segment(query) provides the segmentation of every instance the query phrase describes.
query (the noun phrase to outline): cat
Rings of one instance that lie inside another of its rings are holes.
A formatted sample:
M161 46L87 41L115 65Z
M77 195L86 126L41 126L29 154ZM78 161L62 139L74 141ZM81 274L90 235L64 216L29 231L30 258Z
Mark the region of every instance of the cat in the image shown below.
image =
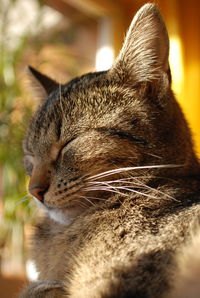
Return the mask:
M111 69L99 72L89 73L61 85L31 67L29 69L42 92L43 99L31 122L23 144L25 159L25 170L30 177L29 192L46 212L36 225L32 251L32 256L39 274L39 280L26 287L20 297L25 298L43 297L100 298L130 297L141 298L175 297L182 286L177 281L182 274L178 264L178 256L184 248L192 242L192 232L198 224L200 208L200 166L194 150L190 130L171 89L171 75L168 61L169 51L169 40L167 30L157 6L148 2L136 14L127 33L123 46Z

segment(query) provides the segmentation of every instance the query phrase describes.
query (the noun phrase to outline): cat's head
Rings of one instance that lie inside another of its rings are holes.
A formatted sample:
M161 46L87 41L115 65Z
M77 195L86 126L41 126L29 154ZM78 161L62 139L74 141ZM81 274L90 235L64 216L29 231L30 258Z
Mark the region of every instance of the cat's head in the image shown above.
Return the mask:
M129 177L133 175L138 175L138 170L130 171L130 167L149 166L151 170L146 169L145 176L152 171L151 167L156 165L154 173L159 173L163 165L172 164L184 165L184 167L173 169L173 173L179 175L195 161L189 130L171 90L171 76L168 62L169 48L169 41L167 31L159 12L154 4L147 4L138 11L131 24L121 51L112 68L107 71L87 74L77 78L61 86L32 68L30 70L44 91L44 100L33 118L24 142L25 166L30 179L29 188L30 193L46 206L52 216L60 214L62 220L66 214L73 217L83 209L100 200L106 198L115 192L120 192L120 188L113 188L109 181Z

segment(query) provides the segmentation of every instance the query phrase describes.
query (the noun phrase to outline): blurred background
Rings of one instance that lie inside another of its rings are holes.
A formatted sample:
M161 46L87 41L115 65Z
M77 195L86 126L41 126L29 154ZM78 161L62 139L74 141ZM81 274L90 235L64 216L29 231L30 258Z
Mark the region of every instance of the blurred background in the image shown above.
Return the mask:
M24 282L37 277L31 262L28 257L28 239L32 231L31 226L34 222L35 216L35 210L30 198L27 194L26 186L28 182L23 169L22 140L30 117L37 104L36 100L31 94L27 79L26 66L31 65L53 78L62 83L78 75L91 71L108 69L112 64L114 58L118 53L121 47L125 33L135 13L146 1L138 0L0 0L0 140L0 294L0 298L7 298L16 297ZM171 45L170 58L173 80L173 89L183 109L192 129L197 153L200 154L200 2L195 0L188 1L184 0L156 0L168 27Z

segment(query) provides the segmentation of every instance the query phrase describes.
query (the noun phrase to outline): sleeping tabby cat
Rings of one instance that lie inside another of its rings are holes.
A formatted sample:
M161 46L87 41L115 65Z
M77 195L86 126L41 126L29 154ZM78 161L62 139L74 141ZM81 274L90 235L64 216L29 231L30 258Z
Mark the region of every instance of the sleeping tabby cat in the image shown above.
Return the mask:
M57 83L30 67L30 71L43 92L43 101L32 119L24 144L25 167L30 178L29 191L46 211L46 215L37 224L33 244L32 255L39 273L39 281L31 284L21 294L22 298L45 297L96 298L132 297L139 298L178 297L200 297L197 287L197 295L188 294L183 285L190 289L187 273L188 261L197 249L192 241L192 232L198 224L198 216L200 209L200 166L194 151L189 128L171 89L171 76L168 62L169 42L167 31L157 7L153 4L146 4L138 11L131 24L121 51L111 70L86 74L63 85ZM183 248L185 257L181 264L177 263ZM181 285L181 278L184 274L185 282Z

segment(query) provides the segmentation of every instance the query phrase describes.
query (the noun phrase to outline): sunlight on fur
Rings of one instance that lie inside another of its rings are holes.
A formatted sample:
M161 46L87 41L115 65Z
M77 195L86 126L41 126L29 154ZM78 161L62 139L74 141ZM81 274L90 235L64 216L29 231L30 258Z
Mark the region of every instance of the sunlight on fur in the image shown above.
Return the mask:
M31 121L23 144L25 169L30 178L28 189L40 206L47 211L45 215L38 219L32 241L31 255L39 273L38 280L28 285L19 298L53 297L86 298L166 298L197 298L199 291L197 277L199 273L199 256L193 254L199 247L199 232L192 238L194 220L198 221L200 209L200 165L193 148L192 136L184 116L171 88L171 75L169 63L169 40L166 26L156 5L151 3L143 6L136 14L130 26L120 53L109 70L85 74L64 84L56 82L32 67L28 68L41 91L41 103Z
M171 36L170 39L170 52L169 59L172 75L173 80L172 81L172 88L176 94L179 100L181 100L184 81L183 59L182 48L182 46L180 38L177 36Z

